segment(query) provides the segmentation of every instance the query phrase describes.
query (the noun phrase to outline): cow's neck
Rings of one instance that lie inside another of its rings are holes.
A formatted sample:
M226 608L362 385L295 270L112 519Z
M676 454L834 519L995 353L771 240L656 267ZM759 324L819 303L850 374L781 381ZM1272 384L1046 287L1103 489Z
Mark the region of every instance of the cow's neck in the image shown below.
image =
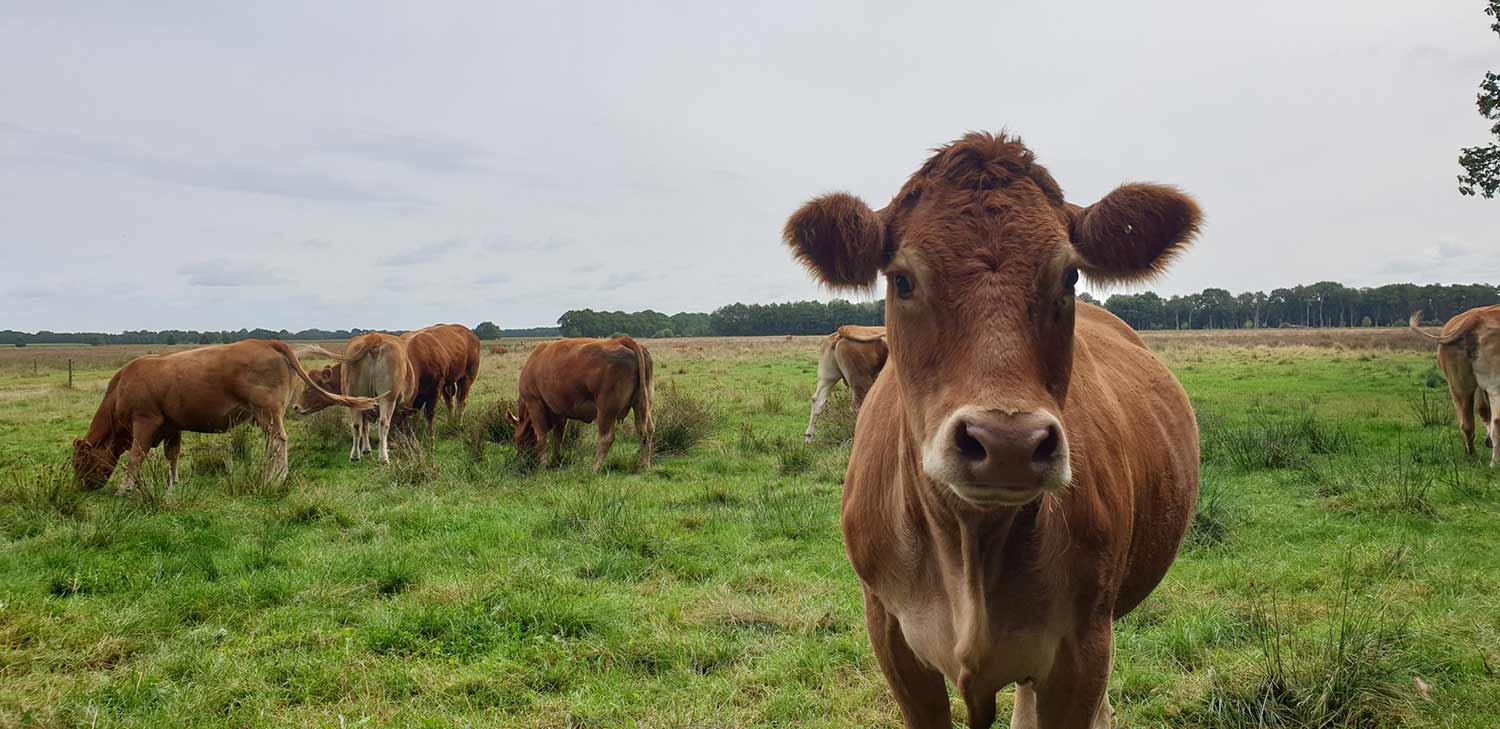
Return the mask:
M115 427L114 408L114 392L107 392L95 414L86 433L83 438L84 442L94 447L106 446L112 444Z
M918 570L933 569L949 602L957 656L963 664L980 664L1003 636L992 634L998 624L1019 627L1043 615L1027 615L1044 605L1056 586L1042 583L1052 571L1041 568L1048 555L1060 555L1063 545L1053 544L1067 530L1047 527L1058 518L1060 504L1048 504L1039 500L1017 507L981 511L966 505L944 487L927 479L914 452L903 453L904 491L909 522L905 526L915 538L925 541L925 564L915 565ZM1000 613L1014 613L1013 618L995 619ZM1015 610L1023 600L1029 609Z

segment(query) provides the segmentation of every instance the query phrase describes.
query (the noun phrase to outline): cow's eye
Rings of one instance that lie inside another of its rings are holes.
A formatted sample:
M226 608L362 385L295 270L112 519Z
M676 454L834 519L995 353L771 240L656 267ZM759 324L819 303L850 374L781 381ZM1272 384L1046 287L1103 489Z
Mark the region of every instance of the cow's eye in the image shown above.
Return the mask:
M1078 281L1079 277L1079 272L1077 268L1070 267L1065 273L1063 283L1067 289L1073 289Z
M906 299L912 295L914 287L909 277L903 274L891 274L889 280L891 286L894 290L899 298Z

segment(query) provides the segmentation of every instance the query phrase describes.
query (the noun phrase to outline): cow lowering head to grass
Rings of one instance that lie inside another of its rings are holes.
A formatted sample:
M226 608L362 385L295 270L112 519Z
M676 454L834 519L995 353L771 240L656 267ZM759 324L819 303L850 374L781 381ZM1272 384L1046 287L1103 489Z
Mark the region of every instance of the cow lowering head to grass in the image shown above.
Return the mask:
M944 677L956 684L974 728L992 725L997 691L1018 685L1013 726L1049 729L1109 726L1112 622L1134 608L1154 589L1172 563L1190 521L1198 486L1199 449L1195 417L1181 386L1127 325L1105 311L1074 299L1080 272L1101 283L1128 283L1153 277L1189 243L1201 221L1196 203L1173 187L1126 183L1087 208L1069 204L1054 179L1016 137L974 133L938 150L879 212L849 194L833 194L811 200L787 221L784 238L798 259L831 288L866 288L885 275L888 361L860 411L845 485L842 521L846 550L863 587L871 644L909 727L950 727Z

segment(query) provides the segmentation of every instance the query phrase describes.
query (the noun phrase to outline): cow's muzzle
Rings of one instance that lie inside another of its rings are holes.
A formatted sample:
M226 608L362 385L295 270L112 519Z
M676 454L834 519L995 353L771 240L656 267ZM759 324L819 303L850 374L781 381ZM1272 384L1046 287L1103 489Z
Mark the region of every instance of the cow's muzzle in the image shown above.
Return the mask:
M1008 412L967 407L953 413L924 448L923 468L929 478L946 485L959 497L976 505L1010 506L1028 503L1044 493L1064 489L1071 479L1067 438L1061 423L1055 416L1044 412Z

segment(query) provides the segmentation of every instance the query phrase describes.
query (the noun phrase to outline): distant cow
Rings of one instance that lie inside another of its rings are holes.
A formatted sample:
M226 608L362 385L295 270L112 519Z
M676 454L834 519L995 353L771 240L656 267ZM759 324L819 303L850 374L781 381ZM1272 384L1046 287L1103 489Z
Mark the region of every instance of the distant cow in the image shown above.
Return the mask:
M433 422L437 398L441 397L448 411L461 421L465 410L470 390L479 370L480 358L480 341L468 328L460 325L440 324L403 334L401 338L406 342L407 355L417 374L418 385L410 407L421 410L430 428Z
M489 353L499 355L507 354L508 352L507 348L497 345L491 345L489 348Z
M639 464L642 469L650 467L654 429L651 411L653 388L652 358L646 348L627 336L614 339L564 339L536 344L521 371L516 415L511 415L518 452L534 451L546 462L556 461L561 455L562 438L568 419L598 423L598 446L593 468L598 473L613 442L615 423L633 410L635 427L641 438ZM547 460L550 440L551 461Z
M816 418L820 415L833 388L843 380L851 390L855 408L859 407L868 391L872 387L888 356L885 327L845 325L823 340L820 349L817 384L811 402L811 412L804 440L810 443L814 438Z
M380 463L389 463L389 433L397 412L411 407L418 390L418 375L407 353L406 340L384 333L375 332L352 338L342 354L314 345L299 347L299 352L327 357L339 361L341 390L344 394L375 398L379 406ZM360 412L351 410L351 461L357 461L362 454L370 451L367 421ZM300 414L309 414L327 406L319 392L308 394L293 407Z
M1433 335L1420 329L1421 311L1412 314L1408 322L1411 329L1439 343L1437 362L1447 381L1451 398L1458 415L1464 447L1469 455L1474 455L1475 409L1486 428L1485 445L1491 448L1491 467L1500 467L1500 406L1500 305L1471 309L1452 318L1445 324L1440 335Z
M177 484L182 432L222 433L245 421L253 421L266 433L269 462L266 477L278 483L287 475L287 438L282 418L300 379L310 391L318 389L291 349L281 341L246 340L230 344L209 346L163 355L148 355L130 361L115 374L85 436L73 443L73 466L79 483L89 489L99 488L107 482L123 452L131 452L124 481L118 492L121 496L133 489L139 468L152 447L163 445L168 464L168 489ZM323 393L330 400L359 412L376 407L374 400Z
M834 194L812 200L788 219L784 234L796 257L828 286L863 289L884 273L890 362L867 396L859 417L843 495L842 524L846 550L864 591L867 629L877 659L908 727L951 727L945 676L965 701L970 727L992 726L997 691L1017 683L1012 727L1052 729L1112 726L1107 694L1113 652L1112 623L1142 603L1172 565L1193 513L1199 481L1199 445L1194 413L1180 384L1125 323L1101 308L1075 301L1079 270L1100 282L1127 283L1155 276L1194 236L1201 217L1195 202L1170 186L1125 184L1086 209L1067 203L1058 185L1017 138L974 133L936 151L884 209L875 212L850 194Z

